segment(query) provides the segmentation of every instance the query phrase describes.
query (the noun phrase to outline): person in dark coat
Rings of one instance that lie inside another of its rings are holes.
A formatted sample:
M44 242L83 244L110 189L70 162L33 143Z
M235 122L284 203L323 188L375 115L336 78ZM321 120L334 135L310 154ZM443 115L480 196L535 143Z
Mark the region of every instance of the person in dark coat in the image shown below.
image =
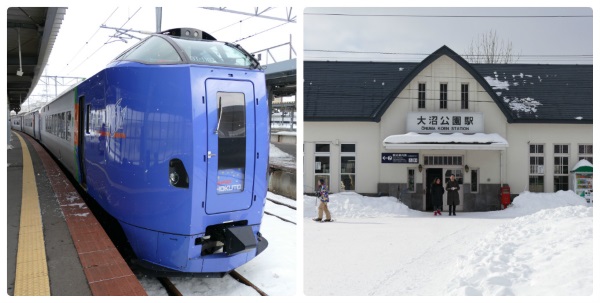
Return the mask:
M442 215L441 210L442 212L443 196L445 192L445 191L440 178L435 178L435 179L430 188L431 192L432 202L435 216L440 215Z
M447 201L447 205L449 205L449 216L452 215L456 216L456 205L460 204L459 198L459 194L460 186L457 180L455 180L455 176L456 175L452 174L446 186L446 190L448 191Z

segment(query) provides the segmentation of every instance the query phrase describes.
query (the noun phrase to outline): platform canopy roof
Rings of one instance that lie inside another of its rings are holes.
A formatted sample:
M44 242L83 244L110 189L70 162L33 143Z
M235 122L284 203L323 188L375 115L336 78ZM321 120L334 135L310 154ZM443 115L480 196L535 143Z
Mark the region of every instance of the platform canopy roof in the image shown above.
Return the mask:
M48 60L66 12L66 8L54 7L8 7L7 12L7 95L10 110L20 111L21 104L28 98L38 82Z

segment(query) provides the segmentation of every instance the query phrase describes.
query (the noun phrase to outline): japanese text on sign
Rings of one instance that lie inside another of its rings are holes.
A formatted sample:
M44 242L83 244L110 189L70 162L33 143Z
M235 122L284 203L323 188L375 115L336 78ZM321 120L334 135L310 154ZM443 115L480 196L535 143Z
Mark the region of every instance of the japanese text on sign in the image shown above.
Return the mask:
M453 133L457 132L464 133L478 133L484 131L483 127L484 123L483 118L483 114L479 112L412 112L407 114L407 129L409 132L426 133Z

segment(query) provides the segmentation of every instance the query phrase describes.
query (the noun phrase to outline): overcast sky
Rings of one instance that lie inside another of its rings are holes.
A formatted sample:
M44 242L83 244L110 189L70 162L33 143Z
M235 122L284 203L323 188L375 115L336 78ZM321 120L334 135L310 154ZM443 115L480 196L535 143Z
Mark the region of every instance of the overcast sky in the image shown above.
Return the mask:
M513 49L522 55L518 63L592 63L592 17L593 12L591 8L306 8L304 12L304 40L305 60L334 60L399 61L412 62L419 61L445 44L459 54L463 55L474 38L493 29L501 39L512 42ZM377 52L393 53L395 54L377 54ZM566 56L564 55L588 55L586 56ZM560 55L556 57L548 57L548 55ZM376 52L366 54L357 52ZM343 51L341 52L322 52L327 51Z
M101 70L113 59L123 51L140 41L136 39L121 40L110 36L115 35L115 30L99 28L103 24L110 27L156 32L156 8L152 6L132 6L128 7L76 5L68 7L58 36L46 67L45 75L89 78ZM245 15L209 10L191 6L162 8L162 30L180 27L190 27L203 30L215 36L217 40L238 43L250 53L289 42L291 36L293 45L302 38L299 34L301 27L296 23L253 17ZM48 90L41 80L33 93L32 102L45 98L36 96L56 93L52 80ZM275 61L289 60L289 47L280 47L272 50ZM286 19L286 7L279 7L268 11L263 15ZM228 7L227 9L253 13L252 7ZM273 58L267 56L263 52L261 64L273 63ZM292 9L291 16L297 16L302 13L301 9ZM130 32L129 34L144 39L147 35ZM69 86L57 88L59 94Z

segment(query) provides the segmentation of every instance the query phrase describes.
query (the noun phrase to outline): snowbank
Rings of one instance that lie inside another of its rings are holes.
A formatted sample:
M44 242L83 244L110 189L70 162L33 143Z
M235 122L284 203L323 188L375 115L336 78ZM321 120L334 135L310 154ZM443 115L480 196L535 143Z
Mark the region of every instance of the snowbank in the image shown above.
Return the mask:
M593 293L593 274L592 261L593 241L592 235L593 227L593 208L579 205L544 209L531 215L518 217L500 226L482 238L468 256L459 260L456 278L449 284L448 293L454 295L569 295L585 296ZM539 205L545 200L540 198L540 193L532 200L533 195L526 195L520 201L522 205L528 202ZM564 194L545 194L546 197L559 196ZM551 203L557 203L560 199L550 199Z
M520 216L528 215L544 209L551 209L566 206L575 206L580 205L585 206L589 205L584 198L579 196L572 191L559 191L555 193L541 193L523 192L516 197L508 208L501 211L504 213L515 217Z
M270 148L269 155L271 158L293 158L293 156L289 154L282 151L274 145L272 144L270 144Z
M393 197L366 197L353 192L341 192L343 193L332 194L329 196L330 200L328 207L333 217L356 218L388 217L401 216L419 216L421 212L409 209L408 207ZM316 217L318 203L316 203L317 198L314 196L304 196L304 217Z

